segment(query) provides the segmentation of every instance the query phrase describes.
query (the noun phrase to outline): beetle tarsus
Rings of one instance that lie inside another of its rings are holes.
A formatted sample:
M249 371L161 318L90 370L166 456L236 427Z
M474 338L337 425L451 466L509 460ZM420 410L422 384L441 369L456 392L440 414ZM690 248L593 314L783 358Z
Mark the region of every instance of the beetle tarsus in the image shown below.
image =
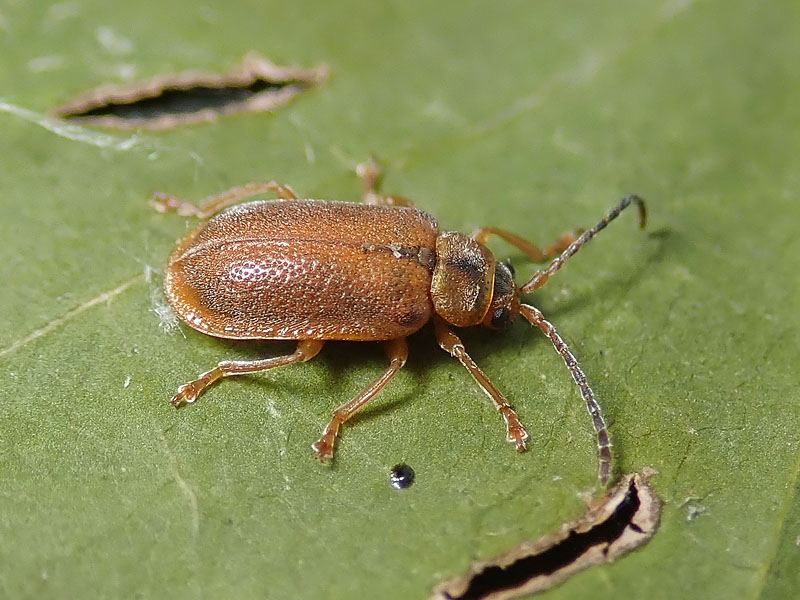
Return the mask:
M197 400L199 393L194 384L196 382L193 382L180 386L177 392L170 402L176 409L178 409L188 404L192 404Z
M508 441L514 444L517 450L521 452L525 451L527 448L527 442L530 438L525 429L520 424L515 428L509 429L508 436Z
M171 399L170 403L177 408L194 403L207 388L225 375L220 366L204 373L197 379L179 387L175 396Z
M150 197L149 202L150 206L154 208L158 212L164 213L177 211L182 203L174 196L161 192L153 192Z
M332 431L329 425L324 431L320 439L311 446L315 453L318 460L323 463L333 458L335 444L338 427L336 429L337 431Z
M517 415L511 408L510 411L502 411L504 419L507 424L507 441L515 445L516 449L520 452L524 451L528 448L526 444L530 437L526 430L519 421Z

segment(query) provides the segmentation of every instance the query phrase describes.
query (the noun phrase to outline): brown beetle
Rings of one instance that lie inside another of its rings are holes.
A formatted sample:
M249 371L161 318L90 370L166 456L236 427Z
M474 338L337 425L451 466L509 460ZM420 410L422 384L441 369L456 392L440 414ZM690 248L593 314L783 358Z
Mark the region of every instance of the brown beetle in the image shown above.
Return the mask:
M202 333L222 338L299 340L294 354L251 361L226 361L179 388L171 403L177 407L194 402L211 385L223 377L258 372L312 359L327 340L384 341L390 362L383 374L351 401L339 407L313 448L320 460L331 458L340 427L376 395L407 362L407 338L432 318L438 343L467 369L501 413L507 428L507 439L522 452L529 437L512 407L467 353L452 327L482 325L501 330L520 314L548 337L564 360L583 397L593 421L597 441L600 480L605 485L611 472L610 442L604 419L583 372L564 341L536 307L520 303L520 296L537 290L582 246L633 202L639 206L641 228L647 223L644 201L636 195L627 196L591 230L566 233L554 244L542 250L512 233L493 227L479 229L468 237L456 232L440 232L436 221L404 198L379 194L376 190L379 172L374 160L356 169L365 186L364 204L299 199L291 188L269 181L234 188L207 200L198 207L165 194L154 194L151 203L158 210L209 219L180 241L170 256L163 281L167 300L180 319ZM517 247L534 261L554 260L519 288L515 286L511 264L498 262L485 244L492 233ZM225 210L245 198L271 189L281 200L247 202Z

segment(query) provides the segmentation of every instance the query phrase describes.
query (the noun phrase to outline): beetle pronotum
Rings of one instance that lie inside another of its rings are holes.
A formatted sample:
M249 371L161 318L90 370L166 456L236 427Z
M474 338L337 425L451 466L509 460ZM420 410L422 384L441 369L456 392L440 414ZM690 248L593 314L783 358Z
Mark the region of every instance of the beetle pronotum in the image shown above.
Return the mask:
M638 205L641 228L646 224L645 202L635 194L625 197L592 229L566 233L545 250L503 229L486 226L466 236L456 232L440 232L435 220L402 197L377 193L378 169L373 160L356 169L364 184L364 203L351 203L300 199L290 187L271 181L240 186L210 198L197 207L167 194L155 193L150 203L161 212L171 211L207 220L181 240L170 255L163 282L167 300L180 319L196 330L215 337L235 339L282 339L299 341L294 354L251 361L225 361L179 388L171 403L177 407L194 402L211 385L224 377L252 373L311 360L328 340L383 341L390 362L384 373L352 400L339 407L313 447L319 460L332 458L340 428L396 375L408 358L406 338L432 319L438 344L462 364L491 399L505 421L508 441L522 451L530 437L505 397L474 362L452 327L484 326L501 330L520 314L549 338L566 364L592 417L599 460L599 478L605 486L611 473L612 456L607 428L598 404L584 374L564 340L535 306L521 303L520 297L541 288L577 251L632 203ZM523 285L516 288L512 265L497 261L485 244L491 235L499 236L537 262L553 260ZM238 204L243 199L271 190L281 199Z

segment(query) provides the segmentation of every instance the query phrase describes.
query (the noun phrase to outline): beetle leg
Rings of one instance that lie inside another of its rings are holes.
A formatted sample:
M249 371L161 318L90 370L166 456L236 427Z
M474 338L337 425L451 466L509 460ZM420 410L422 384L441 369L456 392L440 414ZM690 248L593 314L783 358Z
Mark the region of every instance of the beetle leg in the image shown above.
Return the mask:
M599 478L602 485L606 484L610 476L612 457L610 447L611 445L607 428L599 405L596 400L593 392L587 381L586 377L569 348L551 323L547 321L538 309L530 305L522 304L519 312L533 325L537 326L551 341L556 350L562 357L580 391L593 422L596 436L596 442L599 458Z
M410 200L404 197L395 195L383 195L377 192L378 185L381 176L381 172L376 160L374 157L370 157L368 162L357 165L356 170L357 175L361 178L364 184L364 203L369 205L390 206L413 207L414 205Z
M531 293L543 286L553 274L560 270L566 261L572 256L585 244L612 221L618 217L623 210L632 204L636 204L639 210L640 229L644 229L647 222L646 206L644 200L636 195L629 195L621 200L610 212L593 227L585 231L543 270L537 271L529 281L519 289L522 294Z
M325 342L318 340L302 340L298 342L296 351L292 354L253 361L221 361L217 367L200 375L198 379L180 386L176 394L171 400L171 404L177 408L195 402L199 396L203 394L208 387L224 377L264 371L271 369L309 360L319 353Z
M397 373L404 365L408 356L408 349L405 337L392 340L385 341L385 350L390 360L389 365L383 374L379 377L355 398L335 410L333 417L324 430L319 440L312 445L312 449L316 452L318 458L322 461L333 457L336 439L342 424L348 420L383 388Z
M485 245L490 235L494 234L521 250L524 253L534 262L540 262L551 259L557 256L576 240L579 235L583 232L583 229L564 233L555 243L543 249L516 235L503 229L492 227L485 227L475 230L469 237Z
M503 395L494 385L467 353L461 340L441 317L434 315L435 332L439 345L461 363L474 378L482 389L489 395L495 407L501 414L507 426L507 441L514 444L519 451L524 451L529 437L525 429L521 424L516 413Z
M151 196L150 203L158 212L175 212L184 216L196 216L203 219L207 219L226 208L247 198L270 190L275 192L281 200L297 200L299 196L287 185L278 184L274 181L252 183L235 187L206 199L198 206L162 192L154 192Z

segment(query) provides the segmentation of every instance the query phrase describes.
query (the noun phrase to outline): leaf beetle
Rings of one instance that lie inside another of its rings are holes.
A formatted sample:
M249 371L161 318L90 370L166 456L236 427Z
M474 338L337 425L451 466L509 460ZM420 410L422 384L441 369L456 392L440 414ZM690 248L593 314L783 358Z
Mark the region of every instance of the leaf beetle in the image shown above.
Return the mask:
M580 391L594 424L601 484L609 480L612 458L608 431L599 406L583 372L564 340L536 307L521 302L521 296L538 290L586 243L631 204L638 205L640 226L646 227L645 202L635 194L625 197L591 229L565 233L557 242L543 249L506 230L487 226L468 235L440 230L434 218L403 197L378 193L379 170L374 158L356 169L364 184L364 203L301 199L290 187L272 181L243 185L214 196L197 206L163 193L154 193L150 201L156 210L201 218L206 221L179 241L169 257L164 279L166 299L178 317L199 332L216 337L245 340L298 340L293 354L250 361L224 361L178 389L171 401L176 408L194 402L207 388L224 377L253 373L306 361L318 354L327 340L383 341L390 363L384 372L355 398L339 407L312 448L320 460L332 458L341 426L381 390L405 364L408 353L406 338L432 319L437 343L463 365L489 397L506 424L507 440L522 452L529 437L509 402L471 358L454 329L480 325L500 330L520 315L546 335L564 361ZM502 238L536 262L552 261L536 273L518 288L511 264L497 261L485 244L492 234ZM279 199L239 202L267 190L275 193Z

